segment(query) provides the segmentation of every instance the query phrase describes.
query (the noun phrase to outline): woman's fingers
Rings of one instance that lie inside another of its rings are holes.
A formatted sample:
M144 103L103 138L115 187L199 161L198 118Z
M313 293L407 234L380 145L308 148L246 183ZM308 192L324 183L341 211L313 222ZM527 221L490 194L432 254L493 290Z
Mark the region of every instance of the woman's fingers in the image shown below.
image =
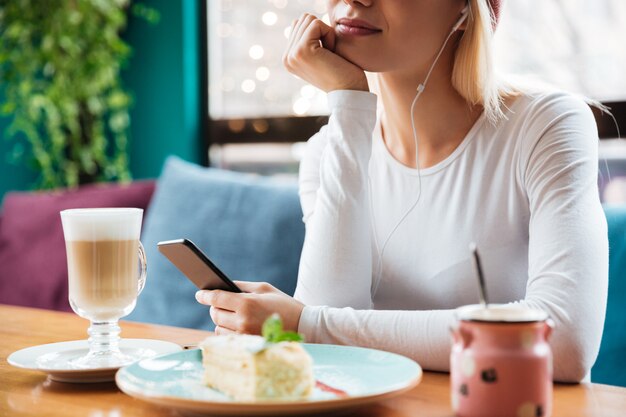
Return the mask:
M256 282L234 281L245 293L235 293L219 290L204 290L196 292L196 299L202 304L211 306L210 315L216 326L216 334L223 334L237 333L242 334L260 334L265 320L274 313L278 313L283 319L284 328L288 330L297 330L301 313L305 305L265 282Z
M261 294L271 293L276 292L281 292L270 284L266 282L237 281L234 281L237 286L243 291L248 293Z
M332 27L327 25L323 22L321 22L323 26L321 28L322 35L321 36L322 46L325 48L330 50L334 52L335 51L336 37L336 32Z
M314 20L306 29L303 34L303 38L307 40L314 40L316 41L321 40L323 48L330 50L334 52L336 35L334 29L330 26L320 20Z
M295 41L297 47L297 43L302 39L305 32L311 23L317 19L314 15L306 14L301 19L301 20L300 24L297 30Z
M236 311L241 304L240 298L243 294L220 290L199 290L195 296L197 301L202 304L232 311Z
M369 91L367 80L363 69L336 53L338 39L334 29L313 15L305 14L293 23L287 48L283 56L283 65L290 72L305 81L327 92L343 89Z
M239 320L237 315L235 312L218 308L211 305L210 312L210 316L213 321L215 325L231 331L236 332L240 331L239 327Z
M316 16L304 13L298 20L294 21L290 35L288 46L283 57L283 61L284 65L288 67L291 61L293 61L298 51L302 46L301 38L304 33L309 25L316 20Z
M294 19L292 22L291 28L289 36L287 48L286 47L285 52L283 55L283 61L285 61L287 55L291 49L294 43L296 30L299 19Z
M210 316L215 325L235 333L242 334L259 334L263 321L270 315L263 312L263 308L259 308L258 302L249 300L252 297L247 297L248 301L242 305L241 309L234 311L226 310L211 306L210 311Z
M229 329L221 327L222 326L216 326L215 330L214 331L216 335L224 335L237 334L237 333Z

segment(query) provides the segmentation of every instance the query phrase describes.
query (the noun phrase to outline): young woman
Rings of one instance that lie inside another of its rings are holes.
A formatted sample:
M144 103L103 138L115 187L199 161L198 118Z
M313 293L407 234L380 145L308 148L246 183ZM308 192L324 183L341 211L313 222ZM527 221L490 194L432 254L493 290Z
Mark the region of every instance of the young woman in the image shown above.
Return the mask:
M457 306L477 303L478 291L468 245L475 241L480 251L491 303L516 303L547 311L557 325L552 340L556 380L581 381L589 372L598 352L604 320L608 277L608 248L606 224L597 191L597 129L586 103L563 92L530 92L507 87L494 76L491 53L492 35L498 20L500 0L327 0L331 27L309 13L294 22L284 62L292 73L327 92L331 112L328 124L310 139L300 170L300 196L307 230L294 299L265 283L237 283L250 294L232 294L219 291L198 292L197 301L210 306L217 333L259 333L262 321L272 312L279 312L288 328L302 332L308 341L366 346L397 352L416 359L425 369L448 370L451 341L449 330Z

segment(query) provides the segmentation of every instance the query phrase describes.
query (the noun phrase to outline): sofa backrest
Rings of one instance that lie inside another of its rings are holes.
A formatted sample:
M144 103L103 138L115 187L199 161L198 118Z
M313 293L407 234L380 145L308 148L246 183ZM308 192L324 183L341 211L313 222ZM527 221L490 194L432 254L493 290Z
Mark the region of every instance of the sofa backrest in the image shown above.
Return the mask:
M292 295L296 285L300 255L304 239L304 228L296 180L287 181L211 168L205 168L171 157L166 163L151 204L142 238L148 260L148 276L145 288L138 300L136 308L126 319L193 328L214 329L207 307L197 303L194 297L197 288L156 249L159 241L186 238L192 241L227 275L234 280L265 281Z
M626 387L626 242L626 206L621 206L605 207L605 213L607 218L609 237L609 286L606 315L603 335L599 355L592 369L591 378L593 382L622 386Z

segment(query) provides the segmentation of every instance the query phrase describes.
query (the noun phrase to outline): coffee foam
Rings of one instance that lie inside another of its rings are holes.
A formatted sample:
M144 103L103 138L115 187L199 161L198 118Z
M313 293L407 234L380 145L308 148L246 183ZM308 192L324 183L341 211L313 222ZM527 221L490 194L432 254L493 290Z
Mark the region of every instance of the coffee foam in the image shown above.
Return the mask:
M61 216L64 234L66 241L91 241L114 240L130 240L139 239L141 230L142 209L134 208L91 208L89 209L73 209L61 211Z

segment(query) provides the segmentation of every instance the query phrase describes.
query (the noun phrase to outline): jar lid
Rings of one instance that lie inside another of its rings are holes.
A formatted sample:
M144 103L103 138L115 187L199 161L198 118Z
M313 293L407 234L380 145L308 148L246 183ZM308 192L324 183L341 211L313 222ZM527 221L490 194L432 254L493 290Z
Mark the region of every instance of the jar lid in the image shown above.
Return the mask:
M456 317L460 320L471 321L494 322L500 322L515 323L545 321L549 318L548 314L541 310L524 307L514 304L490 304L487 309L480 305L469 305L460 307L455 310Z

